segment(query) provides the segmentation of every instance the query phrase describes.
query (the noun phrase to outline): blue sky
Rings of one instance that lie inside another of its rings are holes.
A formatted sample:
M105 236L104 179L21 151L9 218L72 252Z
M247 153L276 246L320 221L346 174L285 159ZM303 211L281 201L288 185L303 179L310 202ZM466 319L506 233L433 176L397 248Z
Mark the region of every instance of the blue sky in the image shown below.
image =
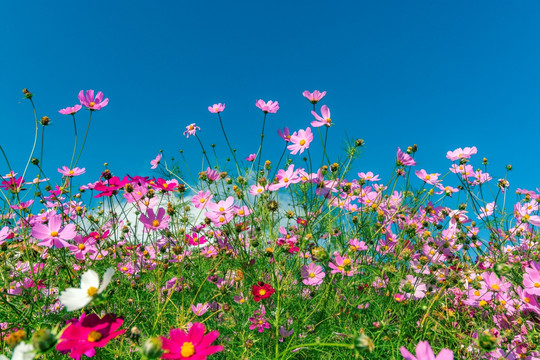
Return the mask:
M335 126L330 129L329 146L332 157L340 156L344 137L366 139L366 148L356 164L359 171L374 171L387 181L394 163L396 148L418 144L417 168L445 174L451 162L444 158L447 150L474 145L479 149L475 165L485 156L490 162L489 172L496 178L504 175L504 166L510 162L515 167L509 178L511 186L532 189L540 186L540 171L536 135L540 129L540 43L539 3L530 1L345 1L334 3L319 1L228 2L218 1L130 1L96 2L60 1L48 2L6 2L0 15L0 32L2 39L0 102L0 142L17 172L22 172L32 145L34 124L30 105L24 100L20 89L27 87L34 93L39 116L48 115L54 124L46 129L44 165L47 175L60 177L55 168L69 164L73 143L71 118L58 114L57 110L78 103L77 94L81 89L101 90L111 100L108 106L95 114L81 165L88 169L84 181L96 181L105 161L116 175L150 174L149 163L162 148L166 156L179 158L178 150L182 148L194 172L200 167L200 149L195 139L182 137L185 126L194 122L201 127L200 137L206 144L215 143L221 155L228 153L215 116L206 107L218 102L227 103L223 118L230 139L241 158L257 151L263 114L254 106L256 99L280 101L280 111L268 118L264 155L278 159L284 145L276 134L277 128L305 129L313 119L310 105L300 94L305 90L326 90L328 94L323 102L329 106ZM76 116L80 134L86 126L87 112L82 111ZM312 155L317 158L322 151L316 134ZM7 173L7 166L1 161L0 173Z

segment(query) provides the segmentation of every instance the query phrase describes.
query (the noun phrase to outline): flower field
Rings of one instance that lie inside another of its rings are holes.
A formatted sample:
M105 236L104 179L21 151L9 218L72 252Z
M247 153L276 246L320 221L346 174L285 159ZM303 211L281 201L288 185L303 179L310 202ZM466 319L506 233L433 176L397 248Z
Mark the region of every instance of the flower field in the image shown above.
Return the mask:
M416 145L397 150L391 178L383 179L372 169L356 170L365 140L349 140L340 161L331 159L326 150L328 134L335 126L323 91L303 92L312 121L301 129L272 129L269 120L279 109L279 102L259 100L254 105L262 111L260 147L247 156L240 156L228 140L226 104L213 104L207 108L228 146L228 154L217 154L213 145L204 143L204 131L196 123L186 124L183 140L200 148L202 167L192 168L171 162L161 152L147 165L157 174L153 177L115 174L106 168L101 174L88 174L80 161L93 117L101 117L109 102L102 92L80 90L79 104L59 110L60 116L73 119L74 141L70 164L58 164L58 174L45 174L41 166L46 128L55 125L35 107L36 96L24 88L25 104L34 111L35 141L25 168L14 169L2 147L0 242L0 355L0 359L246 359L403 359L414 360L485 359L540 359L540 290L539 227L540 190L513 189L505 177L512 168L490 170L488 161L475 146L449 150L439 169L420 169L415 161L423 155ZM281 137L282 148L265 147L265 137ZM87 116L82 138L76 123ZM277 154L279 161L273 163L265 159Z

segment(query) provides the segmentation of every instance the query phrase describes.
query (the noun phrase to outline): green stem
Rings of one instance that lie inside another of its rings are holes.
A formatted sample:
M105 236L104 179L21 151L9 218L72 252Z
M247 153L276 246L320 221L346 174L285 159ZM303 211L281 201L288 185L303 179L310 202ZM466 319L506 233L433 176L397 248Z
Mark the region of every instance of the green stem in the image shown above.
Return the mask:
M81 148L76 160L73 166L76 166L82 154L86 141L89 130L90 127L93 110L90 110L90 114L88 123L86 131Z

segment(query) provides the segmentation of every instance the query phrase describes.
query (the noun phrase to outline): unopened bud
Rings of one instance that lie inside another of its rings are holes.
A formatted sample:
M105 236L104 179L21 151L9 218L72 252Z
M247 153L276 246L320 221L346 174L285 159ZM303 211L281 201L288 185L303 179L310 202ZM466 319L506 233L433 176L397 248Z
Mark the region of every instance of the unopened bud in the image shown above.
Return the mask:
M506 166L506 169L507 171L511 171L513 167L511 166L513 165L509 164Z
M360 147L363 146L364 142L364 140L362 139L356 139L355 141L355 145L356 147Z
M162 340L158 337L152 337L147 339L144 343L141 348L141 351L143 355L146 359L158 359L162 354L163 353L162 348Z
M22 91L25 96L27 99L31 99L33 95L32 92L31 94L27 88L24 88Z
M39 160L36 158L32 158L31 160L31 164L36 165L36 166L39 165Z
M355 350L361 353L373 352L375 346L373 342L367 335L363 334L362 334L355 338L354 342L354 346Z
M52 333L50 329L40 329L35 332L32 336L32 344L35 349L41 351L39 352L44 352L51 348L55 345L57 341L56 336Z
M43 116L40 121L40 123L44 126L45 126L49 125L50 121L50 118L46 116Z

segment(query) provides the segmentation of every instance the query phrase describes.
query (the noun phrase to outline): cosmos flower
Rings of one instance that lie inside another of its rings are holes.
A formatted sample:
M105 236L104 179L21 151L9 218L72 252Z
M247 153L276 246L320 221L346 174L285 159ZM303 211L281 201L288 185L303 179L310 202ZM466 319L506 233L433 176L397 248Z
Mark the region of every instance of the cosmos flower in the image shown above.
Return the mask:
M103 94L100 90L94 98L94 90L87 90L85 95L84 90L81 90L78 95L81 105L83 105L89 109L93 111L95 110L99 110L108 105L109 99L103 99Z
M318 90L314 90L313 94L306 90L302 94L305 98L313 104L315 104L321 100L326 94L326 91L320 92Z
M329 108L325 105L324 104L321 108L321 113L322 117L318 115L315 111L311 111L312 115L316 118L316 121L312 121L311 124L313 127L317 127L326 126L328 127L332 125L331 117L330 116L330 112Z
M151 167L151 169L156 169L160 163L160 162L162 158L162 154L160 152L156 157L156 158L150 161Z
M223 112L225 108L225 104L219 103L220 104L215 104L211 106L208 107L208 110L212 113L218 113Z
M291 150L291 154L296 155L299 151L301 155L304 151L304 150L308 149L310 144L313 140L313 135L309 127L305 130L299 130L297 135L293 134L290 139L290 142L293 144L287 146L287 149Z
M81 288L68 288L61 293L59 298L61 303L66 307L67 311L72 311L80 309L87 305L97 296L102 293L110 282L114 274L114 268L108 268L104 274L102 283L100 284L98 274L93 270L87 270L81 277Z
M184 131L183 135L187 137L185 138L189 138L190 135L196 135L196 131L200 131L200 127L196 126L196 123L189 124L191 125L186 126L186 131Z
M82 105L78 104L71 107L67 107L63 109L59 110L59 113L66 115L72 115L79 111L82 107Z
M57 169L59 173L60 173L65 177L72 177L81 175L85 173L86 171L86 169L77 167L70 169L66 166L62 166L62 169L59 168Z
M256 106L260 109L265 113L276 113L279 109L279 104L276 100L275 102L271 100L267 102L265 102L261 99L260 99L256 102Z
M254 297L254 302L258 302L263 299L269 298L275 291L270 284L266 284L261 281L259 281L256 285L252 286L252 293Z
M443 349L436 357L431 347L427 341L420 341L416 348L416 356L412 355L405 347L401 347L400 351L402 355L405 360L453 360L453 352L447 349Z
M166 337L161 337L162 343L162 349L165 353L160 357L163 359L182 359L205 360L210 355L224 350L224 347L220 345L211 345L211 343L219 337L219 332L215 330L205 334L205 325L201 323L194 323L187 334L182 329L171 329L169 333L170 339Z

